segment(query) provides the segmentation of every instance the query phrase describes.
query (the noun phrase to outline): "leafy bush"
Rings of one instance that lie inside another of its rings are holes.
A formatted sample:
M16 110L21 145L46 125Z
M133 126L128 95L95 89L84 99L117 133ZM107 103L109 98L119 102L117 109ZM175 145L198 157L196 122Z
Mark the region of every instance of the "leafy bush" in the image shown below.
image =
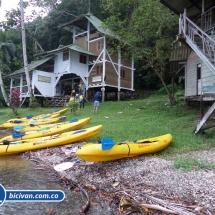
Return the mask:
M184 90L182 86L183 85L179 85L175 84L174 87L175 96L179 97L180 96L184 96ZM157 92L156 94L159 95L166 95L166 89L163 87L161 87ZM172 89L172 84L168 84L170 85L167 85L167 87L170 91L171 93Z
M70 108L72 112L78 109L79 105L80 105L79 102L80 101L69 101L68 104L67 102L65 106Z
M13 88L11 91L11 104L14 108L18 108L20 104L20 90L16 88Z
M35 97L31 97L30 99L29 106L31 108L36 108L40 106L36 98Z
M43 103L43 107L48 107L49 105L49 101L48 100L44 100Z
M184 90L180 90L180 89L176 91L175 94L175 95L177 98L180 97L184 96L185 94Z

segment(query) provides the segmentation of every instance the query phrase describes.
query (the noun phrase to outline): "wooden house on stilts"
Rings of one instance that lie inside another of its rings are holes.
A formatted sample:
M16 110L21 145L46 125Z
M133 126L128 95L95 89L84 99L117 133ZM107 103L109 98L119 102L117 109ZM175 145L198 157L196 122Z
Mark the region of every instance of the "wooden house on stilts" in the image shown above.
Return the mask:
M211 116L215 109L215 38L215 0L161 0L159 1L175 13L179 15L179 31L177 37L179 42L186 45L190 47L192 51L188 56L187 60L185 64L185 97L186 101L196 100L200 102L201 112L202 118L195 130L194 133L195 134L206 129L211 127L215 127L215 124L211 120ZM211 101L213 104L208 111L204 114L204 103L207 101Z
M109 94L113 94L116 100L120 100L120 96L121 92L129 91L130 92L134 91L134 62L132 58L125 58L123 50L118 49L113 52L109 52L109 47L113 48L108 40L108 37L114 37L108 29L104 30L102 27L102 22L96 17L90 13L79 16L69 23L59 25L59 27L71 32L71 36L73 43L69 45L60 45L57 49L43 52L35 55L35 56L41 59L29 64L29 68L30 76L32 81L31 85L34 96L44 98L55 101L55 103L50 106L61 106L65 104L67 97L71 95L71 90L81 87L87 99L91 100L96 91L102 91L102 101L107 100ZM21 69L9 75L11 82L10 89L18 88L20 91L20 100L23 101L28 95L25 77L24 69Z

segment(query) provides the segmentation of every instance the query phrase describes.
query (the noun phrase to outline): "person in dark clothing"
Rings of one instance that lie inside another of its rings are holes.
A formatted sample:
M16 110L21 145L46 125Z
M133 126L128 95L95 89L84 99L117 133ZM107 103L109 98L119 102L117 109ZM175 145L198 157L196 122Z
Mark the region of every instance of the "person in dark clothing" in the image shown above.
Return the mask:
M85 100L84 102L84 97L81 93L79 97L80 108L83 108L84 110L84 104Z
M93 110L93 114L94 112L97 113L98 112L98 108L100 104L100 99L101 97L100 92L96 92L98 93L94 94L93 101L94 106Z

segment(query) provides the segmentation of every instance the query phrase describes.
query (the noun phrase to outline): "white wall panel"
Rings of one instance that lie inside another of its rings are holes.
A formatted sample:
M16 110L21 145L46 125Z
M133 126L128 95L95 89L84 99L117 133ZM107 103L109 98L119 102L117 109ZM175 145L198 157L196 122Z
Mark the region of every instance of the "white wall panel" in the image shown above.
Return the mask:
M88 75L88 56L87 59L87 64L84 64L79 62L80 54L81 53L71 50L70 53L71 58L70 59L70 72L78 75L79 76L87 77Z
M63 61L63 52L59 52L61 53L57 53L55 57L54 64L54 72L56 75L57 76L65 71L67 71L68 74L69 72L69 62L70 62L69 60Z
M43 96L47 97L52 96L54 96L54 79L55 81L54 73L45 72L37 70L36 69L33 73L33 79L32 85L37 87L37 88Z

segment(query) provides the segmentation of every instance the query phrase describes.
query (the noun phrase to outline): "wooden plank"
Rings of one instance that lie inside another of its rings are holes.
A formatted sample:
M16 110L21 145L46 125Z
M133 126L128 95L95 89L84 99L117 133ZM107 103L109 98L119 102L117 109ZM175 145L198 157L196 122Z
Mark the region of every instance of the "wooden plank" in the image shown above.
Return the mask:
M214 103L207 112L200 122L197 126L194 132L194 135L198 133L209 118L214 111L215 109L215 103Z

